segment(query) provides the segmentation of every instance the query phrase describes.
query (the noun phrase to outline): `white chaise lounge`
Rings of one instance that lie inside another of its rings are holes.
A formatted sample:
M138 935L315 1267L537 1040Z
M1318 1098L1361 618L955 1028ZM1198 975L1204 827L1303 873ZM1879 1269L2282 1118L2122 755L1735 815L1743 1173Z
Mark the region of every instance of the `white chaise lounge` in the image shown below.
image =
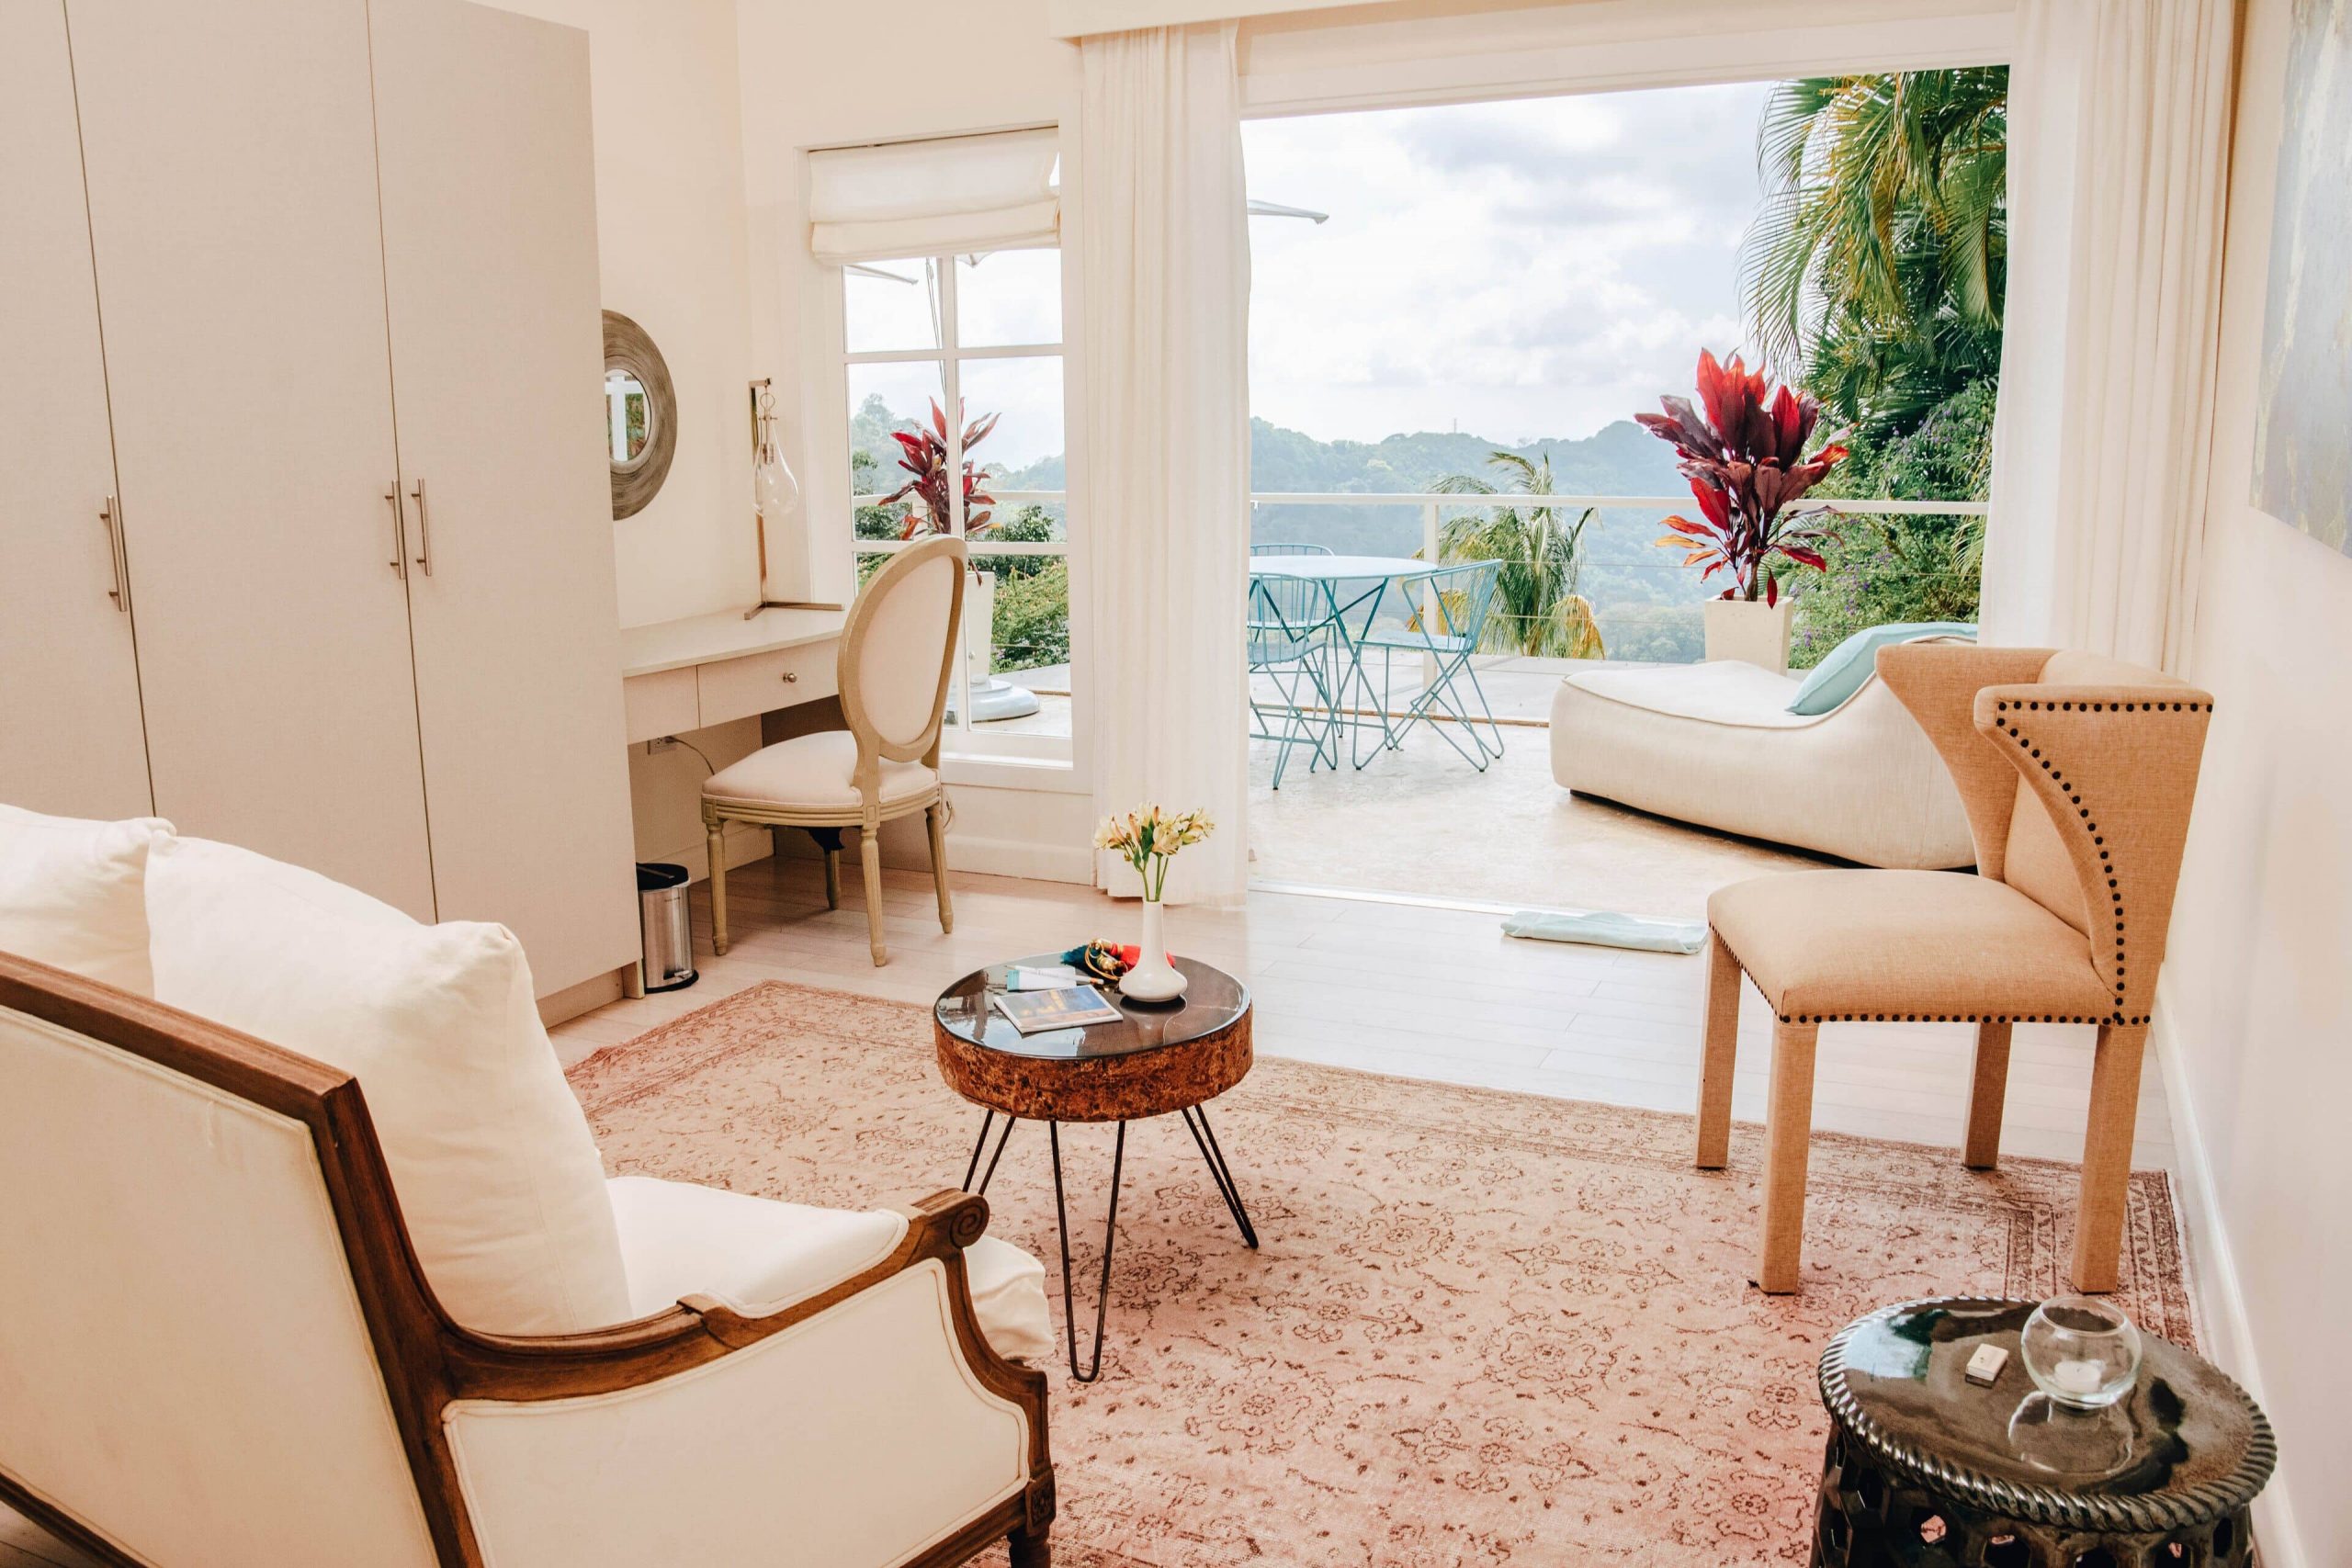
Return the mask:
M1566 676L1553 701L1551 732L1553 769L1557 783L1573 791L1702 826L1886 868L1948 869L1973 864L1973 851L1962 802L1932 744L1890 690L1872 672L1849 699L1825 714L1803 716L1788 710L1802 680L1743 662L1722 660L1695 665L1592 669Z

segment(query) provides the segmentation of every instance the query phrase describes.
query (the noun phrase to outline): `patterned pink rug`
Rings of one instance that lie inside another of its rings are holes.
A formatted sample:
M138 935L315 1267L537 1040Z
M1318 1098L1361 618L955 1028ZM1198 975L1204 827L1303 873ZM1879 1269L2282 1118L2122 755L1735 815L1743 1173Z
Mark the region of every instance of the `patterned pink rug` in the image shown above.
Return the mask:
M1748 1285L1761 1130L1738 1126L1727 1173L1693 1169L1690 1119L1265 1060L1213 1110L1263 1247L1245 1250L1180 1120L1131 1128L1104 1375L1090 1387L1050 1367L1062 1568L1447 1568L1474 1564L1720 1565L1804 1562L1825 1424L1813 1377L1819 1348L1848 1319L1897 1299L1959 1291L2035 1297L2061 1291L2075 1175L2064 1164L2015 1159L1993 1175L1965 1172L1953 1151L1823 1135L1814 1140L1804 1293L1767 1299ZM938 1081L925 1009L768 982L587 1060L571 1075L612 1167L827 1205L871 1206L958 1182L980 1118ZM2122 1298L2137 1321L2178 1343L2195 1343L2165 1178L2133 1176ZM1023 1125L991 1186L992 1229L1044 1258L1060 1310L1049 1164L1043 1129ZM1063 1139L1076 1234L1100 1238L1112 1135L1108 1127L1070 1129ZM1080 1334L1091 1334L1091 1287L1080 1277Z

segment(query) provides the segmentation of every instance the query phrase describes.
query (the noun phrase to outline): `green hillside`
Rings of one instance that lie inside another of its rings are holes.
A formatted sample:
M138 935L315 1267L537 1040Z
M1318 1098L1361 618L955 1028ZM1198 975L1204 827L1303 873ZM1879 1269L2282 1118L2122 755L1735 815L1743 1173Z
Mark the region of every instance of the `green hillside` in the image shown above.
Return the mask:
M1615 422L1587 438L1549 438L1514 446L1462 432L1398 434L1375 443L1324 440L1252 419L1252 491L1377 495L1430 492L1447 474L1484 474L1489 454L1503 449L1532 458L1549 457L1561 492L1602 495L1679 495L1687 492L1670 449L1629 421ZM1578 588L1593 604L1611 657L1680 660L1699 659L1702 639L1698 604L1708 592L1671 553L1655 548L1659 509L1604 508L1585 537L1586 562ZM1253 508L1252 539L1321 544L1341 553L1412 556L1422 547L1422 515L1419 505L1367 503L1362 506L1261 504ZM875 455L876 475L894 475L897 451L888 432L915 426L871 396L852 420L853 451ZM1013 471L991 471L990 489L1061 491L1067 479L1058 455Z

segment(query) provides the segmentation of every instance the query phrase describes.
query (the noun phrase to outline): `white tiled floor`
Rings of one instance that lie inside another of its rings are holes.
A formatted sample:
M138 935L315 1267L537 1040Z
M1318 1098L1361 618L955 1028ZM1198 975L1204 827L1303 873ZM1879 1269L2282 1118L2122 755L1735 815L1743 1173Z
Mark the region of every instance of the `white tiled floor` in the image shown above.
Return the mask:
M1504 937L1494 913L1407 903L1260 891L1237 911L1171 910L1170 943L1244 976L1254 991L1258 1053L1423 1077L1677 1111L1693 1105L1703 965L1699 958L1529 942ZM926 1003L955 976L986 963L1127 932L1134 911L1083 887L1006 878L956 876L956 932L939 932L928 877L910 871L886 873L886 918L892 963L878 970L869 963L862 897L851 876L841 910L826 911L816 863L761 861L729 874L732 951L711 956L704 888L695 889L701 981L686 990L612 1004L554 1032L568 1062L767 977ZM1908 1141L1956 1145L1964 1109L1973 1032L1964 1025L1852 1025L1826 1027L1820 1038L1815 1122L1818 1128ZM2092 1043L2089 1028L2020 1026L2016 1032L2003 1147L2018 1155L2076 1158L2087 1100ZM1746 993L1735 1114L1762 1119L1770 1014L1751 988ZM2169 1163L2171 1134L2155 1072L2146 1074L2136 1157L2146 1166Z
M1253 987L1258 1052L1408 1076L1683 1112L1694 1103L1702 966L1701 959L1513 941L1490 912L1260 891L1237 911L1172 910L1171 943L1242 976ZM842 910L826 911L815 863L763 861L730 874L732 952L712 956L703 888L695 890L702 980L690 989L612 1004L555 1031L566 1063L770 977L923 1002L960 974L988 962L1128 931L1134 911L1074 886L989 877L956 877L956 932L940 933L926 875L888 872L885 897L892 963L877 970L869 962L863 902L852 876ZM1957 1143L1969 1077L1970 1032L1964 1026L1836 1025L1820 1034L1815 1124L1822 1129L1946 1145ZM2092 1032L2052 1025L2016 1031L2003 1148L2021 1156L2076 1158L2087 1100ZM1735 1115L1761 1120L1769 1055L1770 1015L1751 989L1745 999ZM0 1507L0 1568L84 1568L90 1561ZM2143 1166L2169 1166L2172 1140L2157 1073L2147 1073L2134 1158Z

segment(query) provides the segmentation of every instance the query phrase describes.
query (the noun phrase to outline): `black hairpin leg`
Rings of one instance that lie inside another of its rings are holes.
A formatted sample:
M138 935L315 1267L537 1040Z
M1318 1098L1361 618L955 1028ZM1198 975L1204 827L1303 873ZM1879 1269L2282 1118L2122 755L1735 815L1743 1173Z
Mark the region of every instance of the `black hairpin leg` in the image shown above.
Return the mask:
M1211 1171L1212 1175L1246 1245L1254 1250L1259 1247L1258 1237L1244 1208L1235 1179L1209 1125L1204 1106L1197 1106L1182 1111L1184 1121Z
M962 1184L963 1190L984 1195L1018 1119L1008 1115L999 1137L994 1156L990 1157L986 1173L981 1175L978 1187L973 1186L973 1176L978 1171L980 1156L986 1146L991 1123L996 1113L990 1109L984 1109L983 1123Z
M1127 1123L1122 1120L1117 1125L1108 1214L1106 1220L1091 1361L1085 1372L1079 1370L1069 1240L1058 1139L1058 1122L1049 1121L1065 1303L1065 1324L1071 1375L1076 1382L1090 1383L1100 1376L1114 1247L1116 1217L1123 1168L1125 1134Z

